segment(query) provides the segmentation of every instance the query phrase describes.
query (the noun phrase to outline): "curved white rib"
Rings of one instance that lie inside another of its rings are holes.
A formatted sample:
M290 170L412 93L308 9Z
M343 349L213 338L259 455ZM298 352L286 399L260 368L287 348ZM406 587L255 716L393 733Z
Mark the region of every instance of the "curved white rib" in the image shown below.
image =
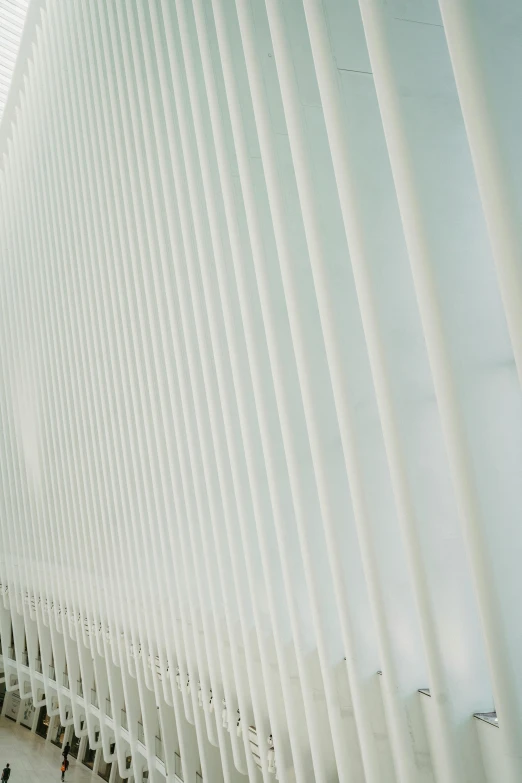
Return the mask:
M6 105L13 75L15 68L28 8L29 0L0 0L0 123Z
M122 777L225 781L381 783L516 783L522 774L519 594L522 496L522 398L517 365L517 245L522 186L513 127L522 113L516 90L499 88L521 42L520 14L509 0L492 20L486 3L391 0L113 0L33 0L32 5L0 0L0 582L0 630L7 690L45 709L96 752L95 775L104 757Z

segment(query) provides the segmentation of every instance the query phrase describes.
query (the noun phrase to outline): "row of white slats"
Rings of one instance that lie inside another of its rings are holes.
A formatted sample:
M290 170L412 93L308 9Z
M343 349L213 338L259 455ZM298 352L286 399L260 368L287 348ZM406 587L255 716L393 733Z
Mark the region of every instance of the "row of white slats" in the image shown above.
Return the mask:
M16 62L28 6L28 0L0 0L0 123L9 92L12 77Z
M457 0L307 0L67 0L42 0L42 15L21 71L20 90L0 137L0 426L0 574L13 610L44 623L38 596L46 596L53 640L68 618L84 644L173 708L176 722L194 721L205 779L214 775L204 737L220 749L223 780L233 783L233 768L269 783L266 753L253 754L251 730L224 729L214 700L262 738L273 734L281 782L433 783L485 778L471 714L497 707L509 783L521 780L522 683L517 677L522 641L518 628L522 415L520 356L522 182L517 136L522 103L510 75L520 71L522 18L517 0L500 0L501 14ZM0 118L24 17L14 0L0 0ZM418 688L429 688L431 722L426 725L415 701ZM181 690L167 673L179 667Z

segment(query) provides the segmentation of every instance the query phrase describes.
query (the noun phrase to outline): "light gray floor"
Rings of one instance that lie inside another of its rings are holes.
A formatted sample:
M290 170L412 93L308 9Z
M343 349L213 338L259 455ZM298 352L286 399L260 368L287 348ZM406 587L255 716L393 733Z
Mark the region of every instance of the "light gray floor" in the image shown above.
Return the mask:
M4 768L7 762L11 764L12 772L9 783L58 783L61 778L61 750L28 730L4 718L0 718L0 771ZM90 770L71 757L69 769L65 776L66 783L92 783L93 776Z

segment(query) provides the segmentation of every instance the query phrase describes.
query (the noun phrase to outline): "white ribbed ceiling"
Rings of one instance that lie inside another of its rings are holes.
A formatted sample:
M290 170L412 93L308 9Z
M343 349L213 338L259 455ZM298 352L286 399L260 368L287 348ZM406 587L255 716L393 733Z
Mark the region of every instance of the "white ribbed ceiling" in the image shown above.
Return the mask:
M20 42L30 0L0 0L0 120L1 120L6 102L18 53Z

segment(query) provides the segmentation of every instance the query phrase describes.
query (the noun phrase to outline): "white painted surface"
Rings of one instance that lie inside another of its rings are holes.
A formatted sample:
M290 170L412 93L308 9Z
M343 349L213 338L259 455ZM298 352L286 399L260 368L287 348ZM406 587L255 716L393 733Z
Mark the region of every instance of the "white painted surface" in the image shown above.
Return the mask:
M0 123L6 105L19 51L20 44L30 0L0 0Z
M34 0L32 31L15 77L18 88L0 128L0 480L0 568L5 610L0 630L5 655L12 616L18 662L27 636L29 668L6 662L22 683L28 680L93 740L99 724L104 752L115 737L121 773L130 747L134 775L166 773L153 749L160 726L170 771L179 752L191 773L230 783L240 774L269 783L274 767L266 739L273 734L275 767L282 783L490 783L496 755L506 783L522 780L522 629L519 618L522 487L522 394L515 361L519 345L521 166L513 131L522 106L521 91L497 89L520 58L520 9L512 0L499 0L491 21L486 3L398 0L117 0L113 2ZM487 750L473 714L496 709L500 720L493 752ZM259 765L251 753L249 726L259 739ZM101 711L86 704L94 684ZM105 699L110 698L115 718L103 719ZM33 671L40 643L43 677ZM71 690L61 685L66 664ZM120 725L124 705L130 733ZM81 676L85 697L74 696Z

